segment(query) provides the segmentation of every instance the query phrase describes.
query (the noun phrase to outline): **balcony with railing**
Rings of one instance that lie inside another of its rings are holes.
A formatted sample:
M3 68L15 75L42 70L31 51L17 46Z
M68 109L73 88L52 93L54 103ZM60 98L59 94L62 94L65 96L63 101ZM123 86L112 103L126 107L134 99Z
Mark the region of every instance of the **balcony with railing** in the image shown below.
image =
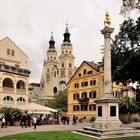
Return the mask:
M3 87L3 92L6 93L14 93L14 88L10 87Z
M85 97L87 98L79 98L78 101L80 104L88 104L89 100L89 98Z
M26 94L26 89L16 89L16 92L19 94Z
M24 69L17 67L8 65L1 63L0 66L0 71L2 71L16 74L24 76L29 77L30 71L26 69Z
M2 89L3 93L16 94L26 94L26 89L15 89L11 87L4 87L2 88L3 90Z

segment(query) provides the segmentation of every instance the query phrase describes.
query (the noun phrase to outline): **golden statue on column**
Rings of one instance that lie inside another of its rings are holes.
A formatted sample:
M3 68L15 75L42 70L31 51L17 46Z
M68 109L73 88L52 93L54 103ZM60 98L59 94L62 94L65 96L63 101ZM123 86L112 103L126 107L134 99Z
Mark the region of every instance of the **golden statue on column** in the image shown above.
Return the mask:
M111 25L111 21L109 15L109 14L106 10L105 16L104 25L107 26Z

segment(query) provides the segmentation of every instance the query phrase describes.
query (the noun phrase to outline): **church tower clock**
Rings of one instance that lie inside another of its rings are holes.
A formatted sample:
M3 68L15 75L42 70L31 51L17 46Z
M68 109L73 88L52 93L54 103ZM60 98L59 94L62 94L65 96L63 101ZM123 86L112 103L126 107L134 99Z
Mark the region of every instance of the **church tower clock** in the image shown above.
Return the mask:
M63 43L61 45L61 55L59 57L59 70L60 68L59 78L60 90L64 90L66 88L66 84L74 73L74 60L75 58L72 53L73 47L71 43L69 29L68 31L68 26L66 23L66 28L64 34L63 33L64 38Z

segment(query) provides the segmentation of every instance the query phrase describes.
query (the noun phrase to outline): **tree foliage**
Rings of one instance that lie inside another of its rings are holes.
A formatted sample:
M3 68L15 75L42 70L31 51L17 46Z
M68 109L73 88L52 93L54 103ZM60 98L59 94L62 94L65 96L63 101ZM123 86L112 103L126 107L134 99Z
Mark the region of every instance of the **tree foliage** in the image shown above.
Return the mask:
M131 98L127 97L123 99L119 106L120 108L119 109L120 113L129 113L127 114L137 113L139 109L139 107L135 101L134 99L129 99Z
M13 124L15 120L13 119L17 118L18 115L21 114L21 110L17 108L7 107L3 107L0 109L0 113L1 113L5 116L6 122L7 122L11 125L13 125Z
M67 94L66 89L65 91L61 91L57 94L55 95L53 99L47 99L46 103L45 104L46 106L54 108L59 110L60 111L65 111L63 112L67 111Z
M112 69L113 81L116 81L124 83L129 80L130 80L131 78L132 82L138 81L140 84L140 72L139 68L140 64L140 17L136 20L138 21L135 21L132 19L125 20L120 26L120 30L118 34L115 36L115 40L113 41L111 53L112 53Z
M125 15L125 16L129 14L129 12L135 9L136 10L140 11L140 0L122 0L122 4L120 14Z

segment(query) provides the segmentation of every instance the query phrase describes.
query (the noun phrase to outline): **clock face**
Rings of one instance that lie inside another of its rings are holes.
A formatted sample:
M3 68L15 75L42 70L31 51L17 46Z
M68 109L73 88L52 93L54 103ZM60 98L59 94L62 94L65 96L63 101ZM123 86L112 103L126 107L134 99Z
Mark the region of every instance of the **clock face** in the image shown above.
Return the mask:
M63 70L61 70L61 78L65 77L65 71Z

